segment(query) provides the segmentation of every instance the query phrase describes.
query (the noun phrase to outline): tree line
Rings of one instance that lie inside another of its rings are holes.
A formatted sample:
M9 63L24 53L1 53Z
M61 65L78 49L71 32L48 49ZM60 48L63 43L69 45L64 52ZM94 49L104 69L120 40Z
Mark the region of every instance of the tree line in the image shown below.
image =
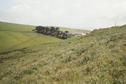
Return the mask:
M68 32L70 31L61 31L59 27L49 27L41 26L37 26L35 29L37 33L41 33L41 34L53 36L61 39L66 39L70 37L72 35Z

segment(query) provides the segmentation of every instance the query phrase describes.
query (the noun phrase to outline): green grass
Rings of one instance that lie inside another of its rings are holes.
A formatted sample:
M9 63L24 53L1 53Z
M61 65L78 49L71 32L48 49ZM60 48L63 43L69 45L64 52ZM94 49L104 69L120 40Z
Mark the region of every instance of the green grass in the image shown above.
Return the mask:
M33 26L23 25L18 26L17 24L18 28L14 27L16 26L15 24L1 23L0 24L0 28L1 30L5 29L10 31L1 31L0 32L0 45L1 45L0 49L6 51L6 48L12 51L0 54L0 84L125 84L126 82L126 30L126 26L115 27L111 28L96 30L92 31L92 32L85 36L78 37L74 37L66 40L62 40L52 37L50 37L35 33L31 31L34 27ZM9 30L17 30L19 31L13 32ZM20 30L21 28L22 29L24 28L27 30ZM28 31L27 33L25 32L19 32L22 31ZM13 46L15 46L16 47L10 48ZM9 26L7 28L7 25L11 25Z
M23 48L26 47L24 48L35 46L42 44L55 42L59 41L59 39L50 37L35 33L36 32L32 31L35 27L34 26L24 25L15 24L7 23L0 22L0 52L7 51L19 48Z

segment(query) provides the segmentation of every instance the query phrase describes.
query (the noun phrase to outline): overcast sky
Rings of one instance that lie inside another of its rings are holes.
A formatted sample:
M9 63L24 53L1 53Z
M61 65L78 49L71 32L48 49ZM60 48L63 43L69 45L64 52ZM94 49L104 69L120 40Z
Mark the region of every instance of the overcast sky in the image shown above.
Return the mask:
M86 29L90 29L106 27L116 25L114 24L119 25L126 24L126 0L0 0L0 21L4 21L18 23L28 24L39 25L58 26L62 26L74 28Z

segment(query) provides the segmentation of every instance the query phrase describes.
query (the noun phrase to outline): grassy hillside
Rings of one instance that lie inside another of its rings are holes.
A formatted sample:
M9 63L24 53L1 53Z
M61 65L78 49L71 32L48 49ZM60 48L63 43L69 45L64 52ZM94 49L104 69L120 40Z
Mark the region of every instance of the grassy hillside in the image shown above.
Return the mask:
M35 27L34 26L24 25L15 24L7 23L0 22L0 52L13 50L16 49L25 48L35 46L42 44L56 42L60 40L52 37L51 38L47 36L39 34L36 33L32 31Z
M38 34L31 30L35 29L35 26L26 25L16 24L1 22L0 23L0 52L6 51L4 52L19 48L30 47L36 45L40 45L41 42L41 44L56 42L60 40L55 38L54 38L39 34ZM78 32L82 31L85 32L89 32L86 30L73 29L61 28L61 30L67 30L71 32L76 32L74 31Z
M34 33L28 29L32 30L32 27L28 28L30 27L24 28L30 32L31 33L17 32L3 31L0 32L0 39L6 40L4 42L0 40L0 45L2 46L1 44L8 45L16 45L19 41L19 44L21 39L25 39L24 41L32 37L33 37L37 38L35 40L31 39L26 42L23 44L18 45L19 47L16 46L15 50L11 51L12 52L2 53L0 55L0 84L125 84L126 82L126 31L126 27L125 25L123 26L110 28L97 30L92 31L92 32L85 36L71 38L67 40L60 40L56 38L45 36L38 34ZM17 37L19 39L14 42L11 42L12 35ZM0 27L1 31L3 28ZM11 28L9 27L11 26L7 27L6 28ZM5 25L3 25L4 27L5 28ZM20 29L22 28L17 27ZM7 34L9 35L4 35ZM5 51L4 47L3 48Z

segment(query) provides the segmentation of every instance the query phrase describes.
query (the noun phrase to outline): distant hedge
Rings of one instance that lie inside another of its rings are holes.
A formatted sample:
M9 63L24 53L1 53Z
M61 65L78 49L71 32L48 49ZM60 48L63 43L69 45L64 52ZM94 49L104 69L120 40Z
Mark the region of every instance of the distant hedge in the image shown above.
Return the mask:
M53 36L61 39L66 39L70 37L72 35L68 32L70 31L61 31L59 27L47 27L41 26L37 26L35 29L37 33L41 33L41 34Z

